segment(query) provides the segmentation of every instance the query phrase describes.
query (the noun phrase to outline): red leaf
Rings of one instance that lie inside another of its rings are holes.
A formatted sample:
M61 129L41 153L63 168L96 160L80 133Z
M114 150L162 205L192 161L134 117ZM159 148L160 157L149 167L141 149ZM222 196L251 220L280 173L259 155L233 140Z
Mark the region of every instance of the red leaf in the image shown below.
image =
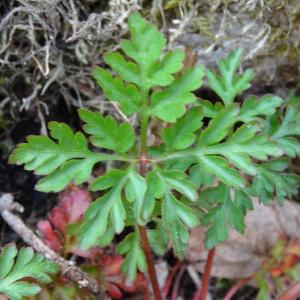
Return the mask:
M61 232L64 233L67 225L68 225L68 219L67 212L63 210L60 206L56 206L58 207L54 207L51 212L49 218L50 221L54 226L57 229Z
M103 255L103 250L99 247L92 248L88 250L82 250L79 246L75 244L68 248L69 252L81 257L90 259L95 260Z
M57 251L57 252L61 250L62 246L62 242L59 237L58 235L53 229L49 221L45 220L42 220L37 223L37 227L43 236L43 239L47 246L49 246L52 250Z
M121 266L124 260L122 256L102 256L101 259L102 274L106 276L120 274L121 270Z
M117 285L110 283L106 283L105 288L106 290L112 298L119 299L120 299L124 296L123 295L120 289Z
M70 186L66 188L62 194L61 193L59 204L52 211L49 217L49 219L54 226L62 232L65 232L66 226L70 224L78 222L82 217L83 214L91 202L91 198L89 193L87 190L74 185L70 185Z
M106 256L102 255L99 262L101 273L101 281L103 281L105 286L107 290L111 295L113 297L117 298L117 287L119 291L134 292L144 290L147 283L145 277L142 273L138 273L135 282L128 282L125 277L121 270L121 266L124 260L123 256ZM108 289L113 289L116 293L114 296Z

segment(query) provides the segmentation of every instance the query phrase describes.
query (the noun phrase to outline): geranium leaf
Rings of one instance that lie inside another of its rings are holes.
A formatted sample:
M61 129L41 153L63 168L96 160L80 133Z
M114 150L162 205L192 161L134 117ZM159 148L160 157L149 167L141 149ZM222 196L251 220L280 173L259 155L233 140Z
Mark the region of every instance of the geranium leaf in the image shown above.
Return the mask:
M91 173L93 167L98 161L106 160L110 156L107 154L93 153L88 149L87 140L81 132L73 133L70 127L63 123L54 122L50 122L49 126L51 138L44 136L31 136L27 137L27 143L19 144L9 159L10 163L24 164L26 170L33 170L38 175L48 175L39 181L36 186L39 191L48 192L56 192L61 190L73 179L78 185L87 180Z
M186 249L188 242L189 238L189 234L185 226L194 227L197 223L197 219L190 208L176 199L174 195L170 192L166 191L163 202L162 209L162 215L163 223L166 229L169 233L172 241L174 245L174 249L175 253L178 257L182 258Z
M297 102L289 104L288 102L285 113L281 116L279 114L274 115L270 120L270 129L269 131L271 135L272 140L273 140L281 146L287 156L294 157L297 155L300 155L300 142L294 137L300 135L300 103L299 98L295 98L298 99L298 104ZM282 120L282 122L280 121L280 116Z
M278 158L259 165L257 175L254 179L253 183L250 190L253 195L258 197L263 203L267 204L273 200L275 193L275 197L279 203L282 203L285 198L290 197L297 194L298 190L300 186L300 177L296 175L283 171L289 166L289 162L285 159Z
M251 96L246 99L242 106L240 113L239 119L243 121L244 122L250 122L255 119L259 116L265 116L272 115L276 112L276 108L280 106L283 102L283 100L279 97L271 95L266 95L260 99L258 99L254 96Z
M141 96L138 90L135 85L130 84L126 85L121 78L117 77L114 78L109 71L99 67L96 67L93 71L93 76L97 82L104 92L105 95L109 100L119 102L123 112L129 115L139 110L139 105L141 101Z
M11 244L2 248L0 259L0 293L4 294L12 300L19 300L23 299L23 296L32 296L40 292L40 287L35 283L25 282L26 278L32 278L43 283L47 283L51 282L50 274L55 274L58 270L58 266L54 263L43 258L42 254L35 254L31 248L22 248L18 251L15 246L15 245Z
M198 155L197 157L199 161L199 163L204 165L207 171L214 175L218 178L224 183L237 188L245 187L246 181L242 177L236 170L229 166L228 162L223 158L219 156L211 155Z
M245 90L251 86L249 82L253 79L253 72L250 68L240 75L237 75L236 72L240 64L242 49L240 48L230 54L226 59L222 59L218 65L220 73L220 76L211 71L207 71L208 84L219 96L223 102L226 106L231 104L234 100L236 96L241 94Z
M169 234L173 243L175 254L179 257L183 257L189 238L189 234L186 227L194 227L197 223L197 219L191 208L176 198L172 192L173 189L185 195L189 198L193 200L197 197L196 192L194 189L192 183L188 182L184 173L177 171L163 171L156 170L156 174L160 180L160 183L163 189L162 214L162 221L165 228ZM190 191L186 191L187 187L189 187Z
M155 26L149 23L141 17L139 13L133 13L129 16L128 23L128 27L131 34L131 40L121 40L121 46L122 50L139 65L142 70L144 74L149 72L155 62L158 60L165 45L165 39L161 33L157 30Z
M176 123L169 127L164 129L162 132L162 139L166 146L170 150L179 150L187 148L192 145L195 140L196 136L194 132L201 128L202 113L200 108L194 108L187 112L182 118L178 119Z
M80 118L86 123L83 127L85 132L91 135L91 141L94 146L112 150L116 152L123 153L128 151L134 145L135 139L134 129L130 124L125 122L118 125L115 119L110 116L104 117L98 112L94 112L84 109L80 109L79 114Z
M214 119L211 120L207 128L201 132L197 145L199 148L203 146L215 144L219 142L227 136L231 128L237 120L237 117L239 112L239 108L235 105L231 105L217 114Z
M146 215L143 212L145 199L145 195L146 189L147 187L145 178L139 175L135 170L132 169L127 173L128 179L126 183L125 190L128 201L133 202L134 204L134 213L136 221L141 225L144 225L145 221L142 216Z
M109 65L113 70L115 70L122 79L128 82L133 83L137 85L140 83L140 73L138 67L135 63L126 60L120 53L116 52L111 52L113 53L108 53L103 56L105 63Z
M125 255L125 259L123 263L121 268L122 270L129 280L133 281L136 277L137 271L145 272L147 267L146 266L146 262L144 254L140 244L139 234L136 232L132 232L125 237L118 245L116 250L120 254Z
M210 202L213 206L203 217L201 220L202 225L209 227L206 233L205 242L206 248L210 249L214 247L221 242L227 239L228 235L228 227L231 227L241 233L243 233L245 227L243 211L235 204L231 198L229 188L223 184L216 187L211 188L204 192L200 196L201 200ZM215 190L212 194L211 190Z
M108 221L110 217L110 219L115 232L120 234L124 228L125 224L126 214L121 195L122 190L125 185L126 181L126 172L124 172L124 176L114 185L113 185L109 191L92 203L86 211L84 215L83 222L79 230L79 239L81 242L82 248L85 250L97 244L97 240L105 233L108 227Z
M204 75L204 69L202 66L198 66L193 69L187 70L183 75L178 78L169 86L165 89L160 91L154 92L151 97L151 104L150 108L149 113L161 119L166 122L175 122L177 118L181 117L185 112L185 105L191 103L195 102L196 96L190 92L200 87L202 80L201 80Z
M169 239L167 231L166 231L161 223L162 222L158 222L155 229L149 229L147 230L147 234L149 241L150 246L157 255L164 255L168 249L168 245Z

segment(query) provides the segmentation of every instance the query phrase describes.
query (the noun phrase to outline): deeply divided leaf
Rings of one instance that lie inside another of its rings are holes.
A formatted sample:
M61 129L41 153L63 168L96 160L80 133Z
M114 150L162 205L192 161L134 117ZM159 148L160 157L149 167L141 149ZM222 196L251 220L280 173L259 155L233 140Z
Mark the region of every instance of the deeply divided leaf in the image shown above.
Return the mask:
M211 203L212 207L204 216L201 220L202 224L209 227L206 233L205 244L206 248L210 249L214 247L219 243L227 239L228 235L228 231L229 227L234 229L241 233L243 233L245 227L243 211L240 206L239 203L235 203L231 197L230 189L224 185L219 185L218 187L214 187L207 190L203 192L199 197L203 198L202 201L207 201ZM249 206L249 202L245 205Z
M236 96L240 95L242 92L250 87L250 82L253 77L253 72L250 68L240 75L236 74L238 68L240 64L241 59L242 49L240 48L230 54L226 59L222 59L218 65L219 69L220 75L217 74L212 71L207 71L207 75L208 83L209 87L216 92L226 106L231 104L234 100Z
M141 101L141 95L136 86L130 84L126 85L122 79L118 77L113 77L110 72L100 67L96 67L93 72L93 76L99 85L102 89L105 95L109 100L117 102L121 105L120 106L124 113L130 115L139 110L139 106Z
M162 133L162 137L163 141L167 147L167 149L174 150L179 150L187 148L192 145L196 138L196 135L193 133L201 127L202 114L200 108L194 108L189 111L173 125L169 127L164 129Z
M33 170L38 175L48 175L39 181L36 187L39 191L48 192L56 192L61 190L69 183L74 180L76 184L80 184L87 180L91 173L94 165L98 162L107 159L107 155L98 153L94 153L89 150L85 136L81 132L74 133L69 126L63 123L53 122L49 122L50 138L45 136L27 136L27 143L19 144L9 159L10 163L24 164L26 170Z
M118 245L116 250L120 254L125 255L125 259L122 265L122 270L126 275L129 280L133 281L136 277L137 271L146 272L146 262L144 254L140 244L140 240L138 232L132 232L125 237Z
M150 114L156 116L166 122L175 122L177 118L181 117L185 112L185 105L196 101L196 96L191 92L195 90L200 87L202 81L201 80L204 75L204 70L202 66L198 66L193 69L189 69L181 76L176 79L170 86L165 89L155 92L151 97L151 101Z
M123 153L128 151L134 144L135 138L134 129L130 124L125 122L118 125L115 119L110 116L104 117L98 112L94 112L84 109L80 109L79 114L80 118L86 123L83 128L85 132L91 135L91 141L94 146L109 149L118 152Z
M0 293L4 294L12 300L21 300L25 296L29 297L39 293L41 289L38 284L25 280L29 278L34 279L42 283L49 283L51 280L50 275L55 273L59 270L56 264L47 260L40 254L35 254L31 248L23 248L18 251L14 245L10 244L2 248L0 259Z

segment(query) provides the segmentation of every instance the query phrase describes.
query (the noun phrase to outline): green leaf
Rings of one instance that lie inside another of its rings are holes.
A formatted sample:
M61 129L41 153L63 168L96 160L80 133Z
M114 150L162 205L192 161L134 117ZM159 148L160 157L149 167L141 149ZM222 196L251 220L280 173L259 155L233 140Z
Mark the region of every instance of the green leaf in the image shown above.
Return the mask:
M199 104L203 111L203 113L204 117L213 118L215 118L220 111L224 110L224 105L220 102L216 102L215 104L207 100L204 100L200 99Z
M196 188L186 177L187 177L185 173L180 171L171 170L169 171L161 171L160 175L163 176L164 183L171 189L173 189L185 196L190 200L195 202L198 197L197 193Z
M279 114L273 116L270 120L270 134L272 135L272 139L281 146L287 156L294 157L300 154L300 143L295 137L300 135L300 107L299 103L297 104L288 104L288 105L284 114L282 117L282 121L280 123L280 118Z
M125 54L134 60L139 66L143 74L147 74L151 69L155 63L160 57L162 51L165 45L165 39L162 34L158 31L154 25L150 24L140 16L140 14L136 12L129 15L128 22L128 27L131 34L131 40L121 40L121 47Z
M166 86L170 84L174 81L174 76L171 76L182 68L184 57L184 52L180 49L176 49L165 54L162 60L155 62L147 74L141 74L140 69L135 63L126 60L121 54L116 52L110 53L104 55L104 61L109 64L111 68L117 72L120 77L124 80L128 82L134 83L142 88L148 89L154 86ZM144 75L145 77L144 81L140 80Z
M220 75L218 75L211 71L207 71L207 75L208 83L209 87L213 89L219 96L223 102L226 106L231 104L234 100L236 96L241 94L245 90L251 86L249 82L253 79L253 71L250 69L246 70L243 74L239 75L236 74L238 68L240 64L242 49L240 48L230 54L226 59L221 60L218 66L219 67Z
M264 276L261 270L260 272L258 272L255 278L256 280L256 282L259 288L259 291L256 297L256 300L269 300L271 295L270 295L271 293L269 283L267 279Z
M155 199L159 199L163 197L164 192L164 188L161 182L159 177L157 176L156 171L152 171L148 173L146 178L147 182L147 187L145 195L145 199L143 208L142 212L143 216L144 217L142 218L146 220L151 218L151 215L154 209L155 203Z
M98 245L101 247L107 247L111 244L113 239L115 235L115 232L113 228L108 226L108 227L105 233L98 239L97 244Z
M147 267L145 258L144 253L141 247L140 242L139 236L138 232L132 232L125 237L118 245L116 249L117 252L122 255L126 255L126 256L121 268L123 272L129 280L133 281L136 277L137 271L146 272Z
M198 148L205 146L215 144L219 142L225 138L228 134L230 129L234 124L237 120L237 117L239 112L239 108L235 105L231 105L217 114L214 119L211 120L207 128L201 132L197 145Z
M283 153L281 149L275 142L271 141L266 134L257 134L258 127L249 124L245 124L237 129L225 142L210 146L199 148L195 152L199 154L214 155L216 154L221 155L227 159L242 171L250 175L256 175L256 167L250 158L251 157L255 158L259 160L267 160L268 156L281 156Z
M247 210L253 210L253 206L252 201L249 195L246 191L242 190L235 190L235 197L234 202L237 207L244 213L242 214L246 214Z
M92 135L91 141L94 146L112 150L116 152L122 153L126 152L131 149L134 144L135 140L135 135L133 127L128 123L122 123L118 126L116 120L110 116L104 117L98 112L94 112L84 109L80 109L79 114L80 118L86 123L83 128L85 132Z
M49 122L50 135L56 142L45 136L27 136L27 143L19 144L9 159L10 163L24 164L26 170L34 170L37 175L48 175L38 182L36 187L39 191L48 192L56 192L62 190L70 181L74 180L77 185L87 180L95 163L103 160L107 160L108 154L93 153L88 148L86 139L81 132L73 133L70 127L63 123L53 122Z
M207 249L211 249L221 242L226 240L228 236L228 228L230 227L236 230L241 233L243 233L245 228L243 211L236 205L231 198L230 193L230 188L222 184L218 186L210 188L207 192L200 195L201 201L207 201L211 203L215 203L214 207L207 212L201 220L202 225L209 226L205 236L205 246ZM209 192L213 189L213 193Z
M258 99L254 96L251 96L247 98L242 107L240 113L239 119L243 121L244 122L250 122L256 119L257 116L267 116L272 115L276 112L276 108L278 108L283 102L283 100L279 97L271 95L266 95L260 99Z
M223 158L219 156L211 155L197 155L197 157L199 161L199 163L204 165L207 171L214 175L218 178L224 183L237 188L242 188L244 187L246 183L245 181L237 171L229 166L228 162Z
M129 218L125 210L130 209L133 205L134 222L144 226L146 220L144 219L145 213L143 212L144 208L145 196L147 186L145 178L139 175L132 167L127 170L110 169L106 174L95 179L90 186L90 190L94 191L110 189L101 197L91 204L84 215L84 219L79 231L79 236L83 248L87 249L96 244L98 239L109 230L108 225L110 219L112 228L117 234L121 233L125 226L125 220ZM126 205L122 199L122 191L124 191L130 207L125 208Z
M165 254L167 252L169 240L168 235L160 221L156 225L158 226L154 229L149 229L147 230L147 234L149 241L150 246L156 254L161 256Z
M178 171L162 171L156 170L156 173L159 178L164 191L162 206L162 221L165 228L169 234L174 245L174 251L177 256L182 258L188 243L189 238L189 234L185 226L194 227L197 223L197 218L192 209L177 199L175 197L172 193L172 188L183 194L188 198L195 201L197 196L195 189L191 183L185 179L186 175L182 172Z
M154 86L166 86L172 83L175 80L173 74L179 71L183 67L184 51L180 49L170 51L165 54L162 53L166 41L162 34L158 31L156 27L146 21L137 13L132 13L129 17L129 23L128 27L131 34L131 40L121 40L121 48L127 56L135 61L135 63L128 61L119 53L106 54L104 57L105 62L110 65L112 69L116 71L124 80L135 84L140 87L140 90L148 90Z
M202 121L202 114L200 108L193 108L186 113L182 118L178 119L176 123L169 127L164 129L162 132L162 139L166 146L170 150L179 150L187 148L192 145L196 137L194 133L196 131L200 128L202 124L201 119Z
M213 183L215 176L207 171L207 170L204 165L200 165L198 164L192 166L189 171L189 180L194 183L195 186L199 188L202 184L204 188L206 188L210 187Z
M141 101L141 97L140 93L136 87L131 84L125 85L121 78L117 77L114 78L109 71L106 70L99 67L95 67L93 71L93 76L94 78L102 89L105 95L109 100L119 102L122 110L125 114L130 115L139 110L139 106Z
M169 86L165 89L160 91L154 92L151 97L151 106L148 113L157 117L166 122L175 122L177 118L181 117L185 112L185 105L191 103L195 102L196 96L190 93L200 87L202 80L201 80L204 75L204 69L202 66L198 66L193 69L187 70L182 76L178 78Z
M128 82L135 83L133 84L139 85L140 81L140 73L138 67L135 63L126 60L120 53L116 52L111 52L113 53L106 53L103 58L104 58L105 63L109 65L113 70L115 70L122 79Z
M144 225L146 220L142 217L146 214L143 212L144 208L145 197L146 189L147 187L145 178L139 175L135 170L131 169L127 174L128 178L125 188L126 195L129 202L133 202L134 204L134 213L136 221L141 225Z
M283 202L285 198L290 198L295 195L296 195L300 186L300 177L296 175L283 172L288 167L289 163L286 159L278 158L259 165L258 170L257 176L255 177L250 191L253 195L258 197L263 203L267 204L274 199L274 193L276 199L279 203Z
M147 83L147 88L150 88L154 86L166 86L170 84L174 81L174 76L171 75L179 71L180 71L183 65L184 55L184 51L180 49L176 49L176 50L168 52L161 61L156 63L153 67L150 73L150 77L148 74Z
M98 239L107 231L108 227L108 219L109 217L113 228L116 233L120 233L123 231L125 224L126 214L124 206L122 202L121 194L122 190L125 185L127 179L125 171L124 176L114 185L113 185L109 191L92 203L86 211L84 215L83 222L80 227L79 232L79 239L81 243L83 249L88 249L93 246L97 244ZM110 172L112 173L107 174L105 180L107 181L108 178L114 176L115 171ZM105 186L99 182L94 184L95 190L98 183L100 187Z
M176 199L170 191L166 191L165 194L162 207L162 215L163 223L165 227L171 236L174 245L174 249L175 253L178 257L183 258L189 239L189 234L185 226L194 227L197 223L197 219L190 208Z
M66 162L58 169L53 172L49 175L39 180L35 187L36 190L44 192L57 192L63 190L72 180L76 184L81 184L86 181L87 181L90 176L92 172L93 167L97 161L93 158L88 159L76 159L70 160Z
M116 169L111 169L107 171L106 174L97 178L90 184L89 189L92 191L98 191L105 190L112 187L118 183L125 175L124 171Z
M53 274L57 272L58 268L56 264L45 259L39 254L35 254L31 248L23 248L18 252L15 245L11 244L4 247L1 252L0 259L0 293L4 294L12 300L19 300L23 299L23 296L32 296L40 292L40 287L35 283L28 283L20 280L26 278L32 278L43 283L48 283L52 280L48 274Z

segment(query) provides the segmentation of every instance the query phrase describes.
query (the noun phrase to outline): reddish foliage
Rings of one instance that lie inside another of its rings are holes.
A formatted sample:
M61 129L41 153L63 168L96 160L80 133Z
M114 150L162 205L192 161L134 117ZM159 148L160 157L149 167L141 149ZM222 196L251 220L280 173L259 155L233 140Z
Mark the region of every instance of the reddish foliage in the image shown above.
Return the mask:
M45 220L42 220L38 222L37 226L39 230L43 235L43 239L44 241L47 245L49 247L53 250L57 252L59 252L62 248L62 244L63 242L58 235L58 233L54 231L52 226L49 221Z
M124 257L116 255L112 256L103 255L103 251L99 246L84 252L76 243L76 237L71 236L66 232L69 225L78 223L81 219L91 200L89 192L84 189L71 184L60 196L59 204L53 208L49 216L49 220L42 220L38 222L37 226L43 237L44 242L52 249L57 252L61 252L62 255L67 255L71 253L86 259L85 266L90 267L95 271L93 275L100 279L101 283L112 298L119 299L123 297L122 291L129 292L144 291L146 286L146 281L144 275L139 273L134 282L127 282L125 277L121 271L121 267ZM58 279L65 281L65 278Z
M66 226L77 222L81 220L83 214L91 202L91 198L89 193L86 189L80 188L74 185L70 185L60 196L60 198L58 206L53 208L50 214L49 219L55 228L63 232L66 230Z
M146 282L144 275L140 273L137 276L136 280L133 282L127 282L125 276L121 272L121 266L123 262L124 258L121 256L108 256L102 255L99 263L102 280L104 283L106 289L110 296L116 299L121 299L123 295L121 291L130 292L135 292L139 290L143 290L145 288Z
M300 253L300 244L294 241L287 242L283 238L284 246L281 255L281 259L278 261L273 261L272 266L269 272L273 275L271 276L277 277L281 276L292 267L299 261Z
M53 208L49 216L49 221L42 220L38 222L37 226L42 235L44 240L47 245L55 251L61 251L65 247L66 239L66 230L68 225L78 222L81 220L83 214L91 201L91 198L89 193L86 189L80 188L74 185L70 185L60 196L59 204ZM76 247L72 247L72 242L70 246L68 244L69 252L85 257L87 254Z

